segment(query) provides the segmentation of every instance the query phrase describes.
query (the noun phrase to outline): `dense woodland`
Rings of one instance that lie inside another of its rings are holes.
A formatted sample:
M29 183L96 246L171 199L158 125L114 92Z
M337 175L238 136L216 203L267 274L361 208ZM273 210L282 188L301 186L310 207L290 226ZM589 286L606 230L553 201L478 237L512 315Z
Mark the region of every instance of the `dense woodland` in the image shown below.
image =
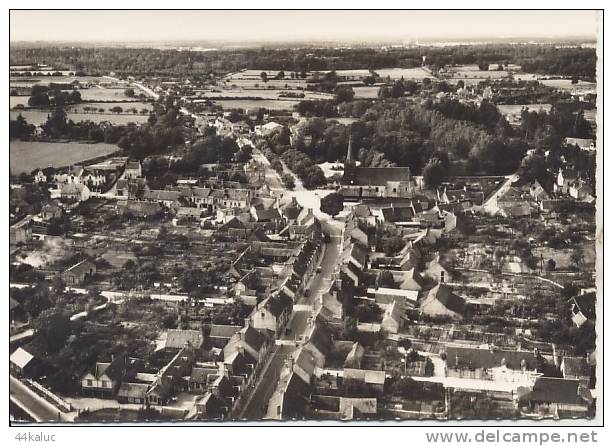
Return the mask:
M136 75L160 75L199 76L211 74L236 71L244 68L296 72L319 70L362 69L377 69L389 67L412 68L422 66L422 56L426 56L426 64L435 69L456 64L514 63L521 66L524 71L550 75L578 76L591 79L595 78L596 51L589 48L557 48L552 45L483 44L440 47L419 47L383 49L369 48L356 48L339 50L331 48L269 48L196 52L147 48L90 48L68 47L11 48L10 64L19 65L42 61L59 69L68 69L95 74L104 74L114 70L117 74Z

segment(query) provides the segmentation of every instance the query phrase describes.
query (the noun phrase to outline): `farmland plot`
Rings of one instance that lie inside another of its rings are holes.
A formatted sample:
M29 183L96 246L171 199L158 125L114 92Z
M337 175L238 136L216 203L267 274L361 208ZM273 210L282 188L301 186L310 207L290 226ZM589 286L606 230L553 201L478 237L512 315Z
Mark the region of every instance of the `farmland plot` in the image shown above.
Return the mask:
M76 143L53 143L26 141L11 141L9 146L10 160L10 168L12 173L30 172L37 168L44 168L50 166L61 167L75 164L99 157L112 154L120 149L116 145L100 143L96 144Z

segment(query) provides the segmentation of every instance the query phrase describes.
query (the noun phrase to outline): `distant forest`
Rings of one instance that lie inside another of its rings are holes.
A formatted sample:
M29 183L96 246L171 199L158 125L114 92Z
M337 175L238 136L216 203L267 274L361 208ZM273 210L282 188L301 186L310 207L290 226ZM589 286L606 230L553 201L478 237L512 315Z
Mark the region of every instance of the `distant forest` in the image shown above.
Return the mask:
M60 69L83 71L89 74L101 74L113 71L119 74L144 75L160 75L197 77L203 75L226 73L242 69L279 70L300 72L317 70L376 69L396 67L409 68L421 66L422 56L426 56L426 64L434 69L457 64L475 64L482 65L492 63L504 64L509 63L520 65L524 71L546 75L574 76L590 80L595 79L596 51L591 48L557 48L552 45L536 45L486 44L480 45L378 49L372 48L334 49L330 48L274 49L267 48L198 52L144 48L82 48L70 47L10 48L10 63L16 65L35 63L45 63Z

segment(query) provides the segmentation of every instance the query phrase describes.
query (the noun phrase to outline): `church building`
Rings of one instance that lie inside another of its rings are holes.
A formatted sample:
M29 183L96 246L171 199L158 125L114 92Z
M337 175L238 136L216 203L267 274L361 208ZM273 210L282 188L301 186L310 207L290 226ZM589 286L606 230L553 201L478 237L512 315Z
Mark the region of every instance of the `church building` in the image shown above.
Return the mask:
M344 173L340 193L347 198L372 198L377 197L390 198L394 197L403 198L412 198L416 190L416 183L410 172L409 167L357 167L352 151L351 137L350 137L344 168Z

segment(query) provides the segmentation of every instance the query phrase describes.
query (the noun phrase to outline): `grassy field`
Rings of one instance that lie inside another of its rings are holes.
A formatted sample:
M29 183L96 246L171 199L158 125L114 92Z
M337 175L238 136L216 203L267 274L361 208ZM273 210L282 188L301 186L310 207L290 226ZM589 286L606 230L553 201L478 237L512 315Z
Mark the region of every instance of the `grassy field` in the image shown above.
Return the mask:
M361 87L353 87L355 94L355 98L360 99L372 99L378 97L378 92L380 88L379 86L367 86Z
M18 105L22 105L26 107L28 106L28 104L29 96L10 96L9 101L9 106L11 109Z
M380 69L376 70L380 77L387 78L388 76L392 79L398 79L402 78L407 79L421 80L425 78L433 78L428 71L420 67L417 68L390 68Z
M9 149L10 155L10 168L12 173L30 172L37 168L42 168L50 166L59 167L78 163L102 156L109 155L119 150L116 145L100 143L96 144L74 143L52 143L20 141L11 141Z
M215 100L214 103L221 106L225 109L242 108L240 109L254 110L260 108L275 110L285 110L292 111L294 105L299 102L296 100Z
M110 110L112 107L117 106L122 107L124 110L128 109L135 108L140 112L144 108L150 111L154 110L153 109L153 103L146 103L138 101L132 102L90 102L73 105L69 106L68 109L69 112L83 112L84 108L87 107L93 108L94 107L98 109L102 107L106 111Z
M50 83L71 83L75 80L83 84L100 82L103 78L102 77L86 76L49 76L46 75L42 76L34 76L30 77L18 76L12 76L8 79L11 86L15 85L22 86L31 86L36 84L41 85L47 85Z
M580 91L587 91L596 89L596 83L580 81L576 84L572 84L571 79L564 79L546 80L544 79L539 81L541 83L547 86L563 90L567 90L571 91L575 90Z
M93 101L123 101L132 99L124 94L125 88L112 88L94 87L96 88L91 88L79 90L80 91L82 100Z
M105 113L76 113L71 112L67 113L67 118L75 122L88 121L97 122L109 122L113 124L122 125L130 123L143 123L147 121L148 115L121 114ZM10 118L15 119L20 114L25 118L28 123L38 126L46 122L48 115L51 111L41 110L24 110L18 111L10 110Z

